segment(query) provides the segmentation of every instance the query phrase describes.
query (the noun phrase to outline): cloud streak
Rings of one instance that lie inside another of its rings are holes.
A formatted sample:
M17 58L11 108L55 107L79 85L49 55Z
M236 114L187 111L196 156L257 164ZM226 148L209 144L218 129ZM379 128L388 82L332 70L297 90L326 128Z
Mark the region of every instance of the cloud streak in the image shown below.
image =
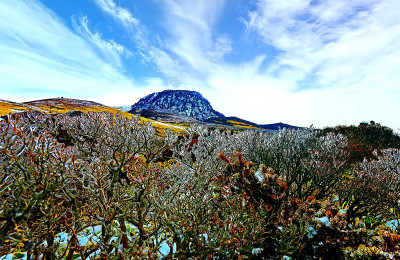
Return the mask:
M124 26L131 29L139 24L139 20L134 17L128 9L119 6L112 0L94 0L97 5L106 13L110 15L116 20L118 21Z
M400 68L400 25L397 18L400 14L400 3L396 1L363 0L350 2L346 1L307 1L303 0L289 1L260 0L253 11L249 12L244 22L248 34L256 33L264 44L270 48L276 50L276 54L264 57L270 64L265 70L261 66L248 70L238 70L236 65L231 66L220 73L215 73L210 84L228 79L230 88L240 100L252 100L252 102L242 101L242 106L254 111L263 111L264 117L273 122L279 120L301 125L313 124L319 126L339 124L358 124L359 122L379 119L383 123L396 129L400 126L396 113L400 108L399 102L393 102L400 98L399 88L400 76L397 72ZM261 113L257 112L247 117L257 121ZM241 90L244 86L248 93L257 93L252 96ZM254 75L245 71L260 71ZM237 110L238 116L247 114Z
M381 83L385 83L384 78L393 66L393 62L387 62L387 57L400 55L400 44L398 40L400 36L400 28L396 17L400 14L398 10L400 6L397 1L376 1L370 0L350 1L312 1L298 0L291 2L267 0L258 1L256 10L249 13L246 25L248 29L257 32L264 43L282 52L271 69L283 74L294 71L298 88L335 87L345 87L359 83L364 79L372 76L381 75Z
M166 48L178 58L182 64L189 67L194 71L202 75L206 74L215 67L215 63L221 62L224 56L232 50L230 38L225 34L217 32L214 28L220 17L226 1L222 0L218 0L196 1L192 0L188 1L179 1L165 0L162 1L164 12L164 21L165 29L168 33L169 37L165 39Z
M99 99L105 97L111 85L115 91L131 93L136 83L121 72L122 66L121 55L129 55L129 51L119 44L112 40L104 41L98 33L93 33L89 30L87 18L81 17L76 25L79 35L73 32L51 11L36 1L17 1L9 0L0 3L0 50L0 74L2 89L2 97L20 101L43 97L51 91L55 95Z
M129 58L133 56L132 52L124 46L120 44L115 42L113 39L109 40L104 40L99 32L92 32L89 26L89 20L87 16L83 16L73 20L73 24L75 29L79 34L82 38L96 46L99 51L105 59L112 62L116 67L123 68L121 57Z

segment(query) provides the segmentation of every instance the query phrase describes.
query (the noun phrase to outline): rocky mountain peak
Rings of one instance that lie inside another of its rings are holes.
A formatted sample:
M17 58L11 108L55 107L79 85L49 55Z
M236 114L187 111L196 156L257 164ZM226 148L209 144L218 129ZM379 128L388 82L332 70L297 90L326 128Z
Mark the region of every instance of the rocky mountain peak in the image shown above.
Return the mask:
M167 112L168 113L179 114L183 116L191 117L200 120L206 120L210 118L219 117L224 117L224 115L219 112L215 111L212 107L209 101L202 96L199 92L186 90L166 90L164 91L150 94L139 100L136 104L132 105L130 112L132 113L136 113L144 111Z

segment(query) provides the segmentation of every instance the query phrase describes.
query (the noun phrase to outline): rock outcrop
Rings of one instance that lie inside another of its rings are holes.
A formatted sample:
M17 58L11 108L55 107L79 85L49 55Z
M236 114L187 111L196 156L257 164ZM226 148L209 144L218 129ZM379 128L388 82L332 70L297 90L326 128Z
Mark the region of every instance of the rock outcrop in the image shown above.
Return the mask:
M152 113L172 113L194 118L201 121L211 118L224 117L222 113L215 111L208 100L204 98L201 94L195 91L181 90L165 90L165 91L153 93L141 99L131 107L130 113L149 113L148 110Z

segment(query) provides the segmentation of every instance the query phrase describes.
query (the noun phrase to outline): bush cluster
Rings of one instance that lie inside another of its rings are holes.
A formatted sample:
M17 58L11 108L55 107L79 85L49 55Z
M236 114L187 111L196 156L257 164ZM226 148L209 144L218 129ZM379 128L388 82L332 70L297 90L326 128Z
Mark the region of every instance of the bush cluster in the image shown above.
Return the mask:
M356 162L351 160L352 147L345 135L313 129L287 130L272 132L247 131L234 133L224 129L211 129L201 126L192 126L181 137L166 130L164 137L159 137L151 124L109 113L90 113L77 116L52 116L29 112L23 115L10 116L8 120L0 122L0 256L11 254L17 258L24 256L28 259L287 259L338 259L398 257L400 237L398 228L400 200L399 188L400 168L400 151L390 147L375 152L373 159Z

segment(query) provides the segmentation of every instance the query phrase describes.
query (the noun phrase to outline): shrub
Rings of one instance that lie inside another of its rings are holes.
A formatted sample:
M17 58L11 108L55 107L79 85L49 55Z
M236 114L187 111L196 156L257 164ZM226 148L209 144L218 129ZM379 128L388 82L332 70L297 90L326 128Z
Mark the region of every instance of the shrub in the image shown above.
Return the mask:
M400 136L391 129L389 127L383 126L378 123L372 121L369 123L363 122L356 126L352 125L350 126L339 126L328 128L323 129L322 133L325 134L330 132L338 134L342 134L347 137L349 143L350 153L349 158L349 162L354 163L362 163L365 157L369 160L376 159L376 155L372 152L376 151L380 154L380 151L385 149L392 148L400 149Z
M19 250L27 250L37 256L43 254L47 258L52 258L58 245L55 240L57 234L68 229L71 224L69 217L76 210L70 185L72 176L80 167L74 154L74 149L65 149L50 133L48 129L56 129L56 123L48 117L28 112L26 116L22 115L10 117L8 121L0 121L0 163L1 192L0 203L1 207L0 220L1 225L0 236L1 251L9 250L15 253Z
M376 155L378 159L370 161L365 160L354 168L346 178L343 183L339 192L341 199L348 204L347 215L349 221L354 218L367 216L372 217L382 216L382 219L390 220L391 216L399 211L400 193L400 152L396 149L387 149L382 151L382 155Z
M329 134L321 137L317 130L310 129L302 130L284 129L274 133L265 133L250 131L240 133L235 136L235 148L242 152L245 158L257 164L264 164L274 169L277 174L282 177L287 184L288 188L287 192L289 197L295 197L300 199L304 199L313 194L321 199L331 194L343 173L344 168L347 157L347 141L345 137L341 135Z
M362 251L375 256L394 255L400 240L383 222L398 220L400 155L399 150L390 149L375 153L377 159L349 165L348 141L343 135L331 133L325 134L313 129L283 130L272 133L249 131L236 133L192 125L181 138L167 131L161 139L150 124L108 113L89 113L74 117L63 115L52 117L42 114L27 112L0 123L0 256L10 252L19 257L26 253L27 259L136 259L140 258L157 259L189 258L194 259L217 258L222 259L249 258L253 259L268 258L276 259L289 257L298 259L359 257Z
M327 197L337 191L337 190L341 185L340 181L346 169L346 164L349 153L347 150L348 145L347 140L343 135L335 135L330 133L324 136L319 137L314 147L308 149L309 157L302 160L303 166L309 171L309 182L306 186L304 194L308 196L312 194L318 199L322 199Z
M100 250L100 256L108 258L120 251L125 255L133 252L142 254L144 246L153 245L152 238L160 234L160 226L155 211L152 195L156 194L152 189L158 189L156 180L160 177L161 171L155 161L166 147L176 141L176 136L168 132L164 139L156 136L154 128L149 124L141 122L136 119L128 119L118 114L114 115L110 113L91 113L78 117L61 117L59 121L74 141L78 151L78 156L86 163L76 180L82 184L79 192L81 198L89 201L90 213L86 215L91 226L101 226L101 232L97 246ZM131 226L137 231L128 236L127 226ZM83 255L87 256L93 252L88 249ZM119 247L119 243L124 247L122 251ZM115 244L115 239L120 242ZM152 253L148 251L148 257ZM153 224L148 227L147 223Z

